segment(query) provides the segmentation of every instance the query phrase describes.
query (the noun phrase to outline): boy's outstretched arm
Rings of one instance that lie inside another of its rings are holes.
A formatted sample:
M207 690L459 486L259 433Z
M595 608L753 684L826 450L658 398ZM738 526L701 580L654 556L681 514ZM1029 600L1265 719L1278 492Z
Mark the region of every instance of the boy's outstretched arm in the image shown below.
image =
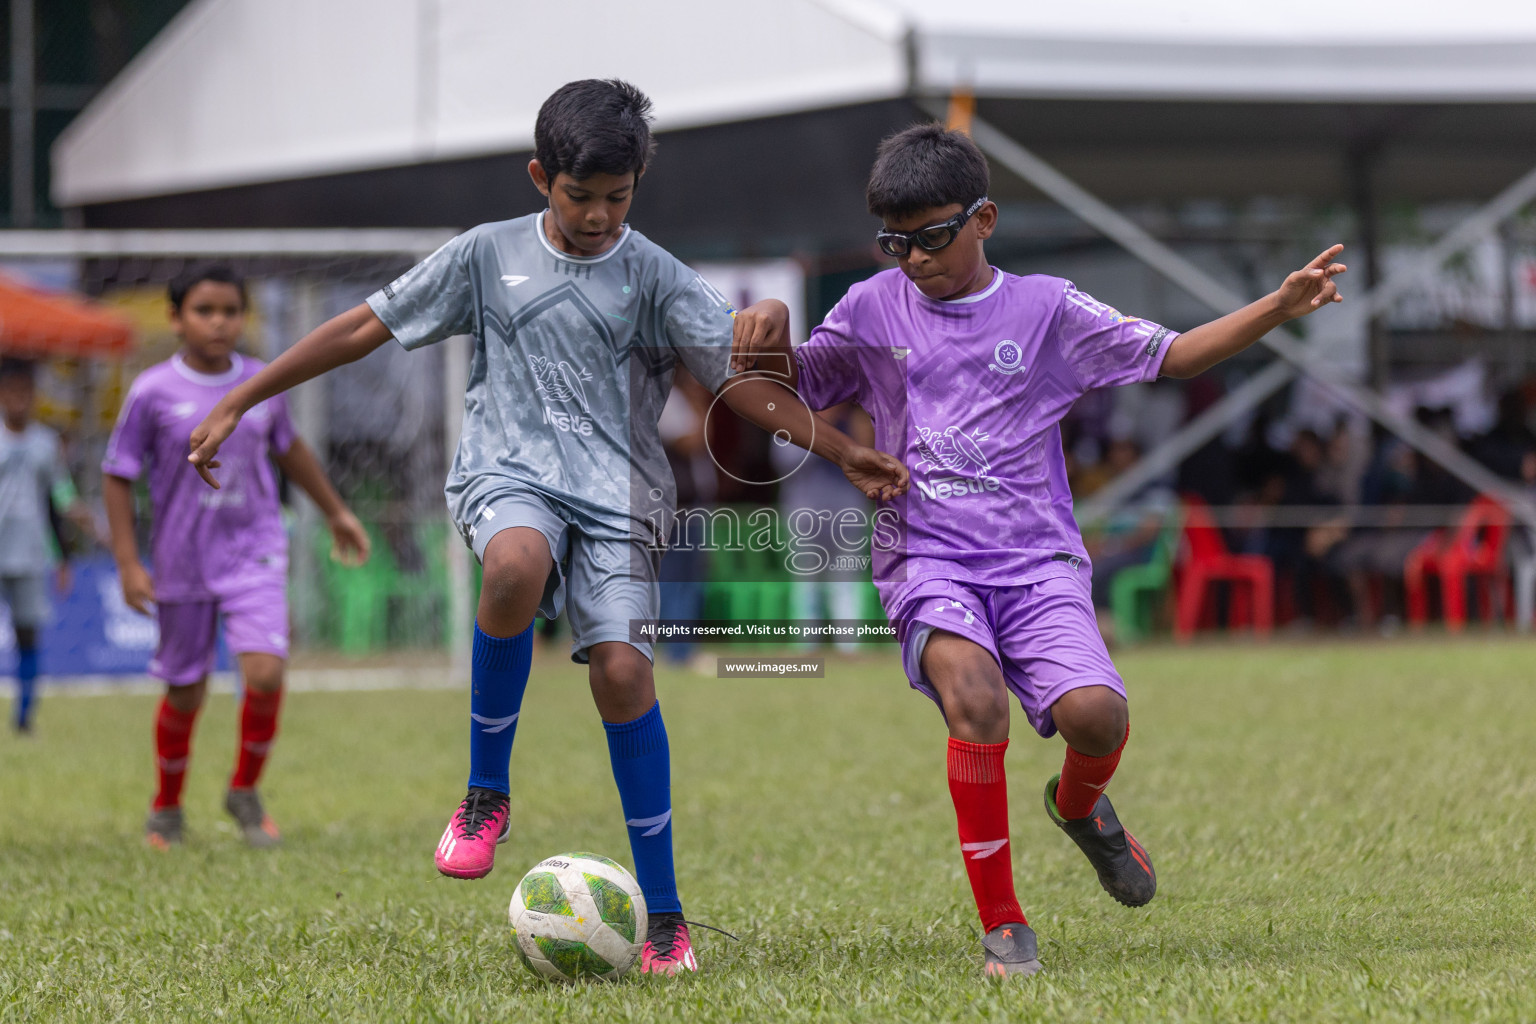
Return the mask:
M319 326L249 379L230 391L192 432L189 459L205 482L216 489L220 486L209 471L219 466L216 456L221 444L235 429L244 413L258 403L339 366L362 358L391 338L391 332L366 304L361 304Z
M1345 265L1332 261L1343 249L1343 245L1334 245L1320 254L1304 268L1290 274L1276 291L1234 312L1177 336L1166 353L1161 369L1161 375L1178 378L1189 378L1240 352L1283 323L1308 314L1330 303L1344 301L1332 279L1347 269Z
M737 373L718 394L738 414L774 435L775 443L793 443L837 465L854 485L871 500L889 500L907 491L910 473L898 459L878 450L861 444L807 407L796 390L798 374L788 335L788 307L779 300L764 300L736 313L730 368Z
M329 480L311 449L301 438L295 438L286 453L274 456L274 460L285 475L309 495L324 515L333 538L332 558L344 565L355 567L364 564L368 559L371 548L370 538L362 524L346 505Z
M776 443L792 443L826 459L839 467L850 481L870 499L885 501L905 493L909 485L909 472L899 460L881 451L860 444L807 407L797 394L774 378L751 373L730 379L719 393L720 398L741 416L772 434Z

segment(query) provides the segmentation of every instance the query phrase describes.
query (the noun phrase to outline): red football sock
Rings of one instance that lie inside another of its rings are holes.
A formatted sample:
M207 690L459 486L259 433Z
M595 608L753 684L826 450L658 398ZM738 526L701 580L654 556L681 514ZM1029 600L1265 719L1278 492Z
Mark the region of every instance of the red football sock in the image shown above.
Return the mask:
M963 859L985 932L1004 924L1027 923L1017 899L1013 883L1004 757L1008 743L980 744L948 739L948 785L955 805Z
M1056 807L1062 818L1072 820L1088 817L1116 770L1129 735L1129 725L1119 747L1103 757L1089 757L1068 746L1056 794Z
M155 730L158 778L158 789L152 805L156 810L179 805L189 757L191 736L198 710L183 712L174 707L167 698L163 698L158 711Z
M277 730L279 710L282 698L282 690L263 692L246 689L240 724L240 745L236 767L230 782L230 789L252 788L257 784Z

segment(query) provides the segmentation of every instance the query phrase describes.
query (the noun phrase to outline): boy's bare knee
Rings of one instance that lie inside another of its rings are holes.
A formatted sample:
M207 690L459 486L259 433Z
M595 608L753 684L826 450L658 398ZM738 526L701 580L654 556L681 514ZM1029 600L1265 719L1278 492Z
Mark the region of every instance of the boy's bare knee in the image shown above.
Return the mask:
M166 689L166 701L177 711L185 714L197 711L203 703L206 693L206 678L195 683L183 685L168 685Z
M968 742L999 743L1008 738L1009 722L1008 693L1000 668L987 650L967 639L941 631L933 634L925 646L922 659L923 671L936 690L952 737Z
M1056 701L1051 710L1056 727L1066 741L1074 750L1091 757L1101 757L1114 752L1124 741L1128 724L1128 709L1125 699L1107 686L1089 686L1069 691Z
M656 701L652 664L637 648L623 642L596 643L588 650L589 664L589 682L595 702L602 718L611 724L631 721L645 714Z
M514 636L528 628L536 613L552 563L547 540L539 531L529 527L514 527L498 533L492 538L484 553L482 586L477 616L481 629L490 635L499 637Z
M958 738L966 738L973 742L997 743L1007 738L1009 717L1006 689L984 673L959 678L942 703L945 715Z
M285 660L275 654L254 652L240 655L241 674L244 684L249 690L264 693L276 692L281 689L284 681Z

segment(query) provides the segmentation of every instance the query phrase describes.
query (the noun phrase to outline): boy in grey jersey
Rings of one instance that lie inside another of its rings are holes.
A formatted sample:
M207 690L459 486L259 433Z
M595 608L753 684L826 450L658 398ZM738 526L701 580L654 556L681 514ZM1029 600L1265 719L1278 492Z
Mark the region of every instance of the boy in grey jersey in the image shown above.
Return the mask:
M567 84L547 100L538 114L530 176L549 204L541 213L472 229L350 311L323 325L227 396L193 432L191 461L212 485L218 447L252 405L395 339L411 350L460 333L475 337L461 440L445 489L453 518L485 568L472 655L470 788L437 845L436 867L451 877L480 878L492 869L496 844L510 837L508 761L530 665L533 616L570 612L575 660L589 662L592 693L603 721L649 921L640 970L665 974L698 969L673 877L669 750L652 677L650 646L631 639L630 621L657 617L657 561L670 524L675 489L656 426L678 362L743 416L775 434L832 460L866 495L887 500L906 489L907 472L894 458L859 445L811 412L783 385L762 378L726 383L733 339L778 338L787 327L787 308L772 299L738 313L697 275L623 222L652 149L648 99L626 82L588 80Z
M39 652L39 634L49 615L50 536L56 539L61 556L66 552L58 512L71 511L76 504L74 488L65 464L58 434L32 418L35 396L32 363L9 357L0 362L0 500L0 599L10 612L17 647L17 695L13 706L12 727L19 733L31 732ZM68 570L62 564L59 570L61 586L67 586Z

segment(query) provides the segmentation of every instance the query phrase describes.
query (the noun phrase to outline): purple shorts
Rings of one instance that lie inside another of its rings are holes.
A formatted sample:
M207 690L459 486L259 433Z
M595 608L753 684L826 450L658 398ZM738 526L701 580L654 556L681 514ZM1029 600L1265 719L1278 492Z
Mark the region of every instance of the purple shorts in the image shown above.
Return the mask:
M203 679L214 667L217 654L217 625L222 616L228 649L235 654L266 653L288 658L289 626L285 574L273 574L252 580L237 593L217 600L157 603L159 642L147 672L171 685L188 685Z
M930 580L917 583L885 606L902 644L903 663L912 687L939 703L938 694L922 674L921 659L926 642L936 629L954 633L983 647L997 660L1009 689L1016 695L1032 726L1043 738L1056 734L1050 708L1064 693L1080 687L1106 686L1124 698L1125 688L1099 633L1088 581L1065 577L1049 577L1033 583L998 587L947 580Z

